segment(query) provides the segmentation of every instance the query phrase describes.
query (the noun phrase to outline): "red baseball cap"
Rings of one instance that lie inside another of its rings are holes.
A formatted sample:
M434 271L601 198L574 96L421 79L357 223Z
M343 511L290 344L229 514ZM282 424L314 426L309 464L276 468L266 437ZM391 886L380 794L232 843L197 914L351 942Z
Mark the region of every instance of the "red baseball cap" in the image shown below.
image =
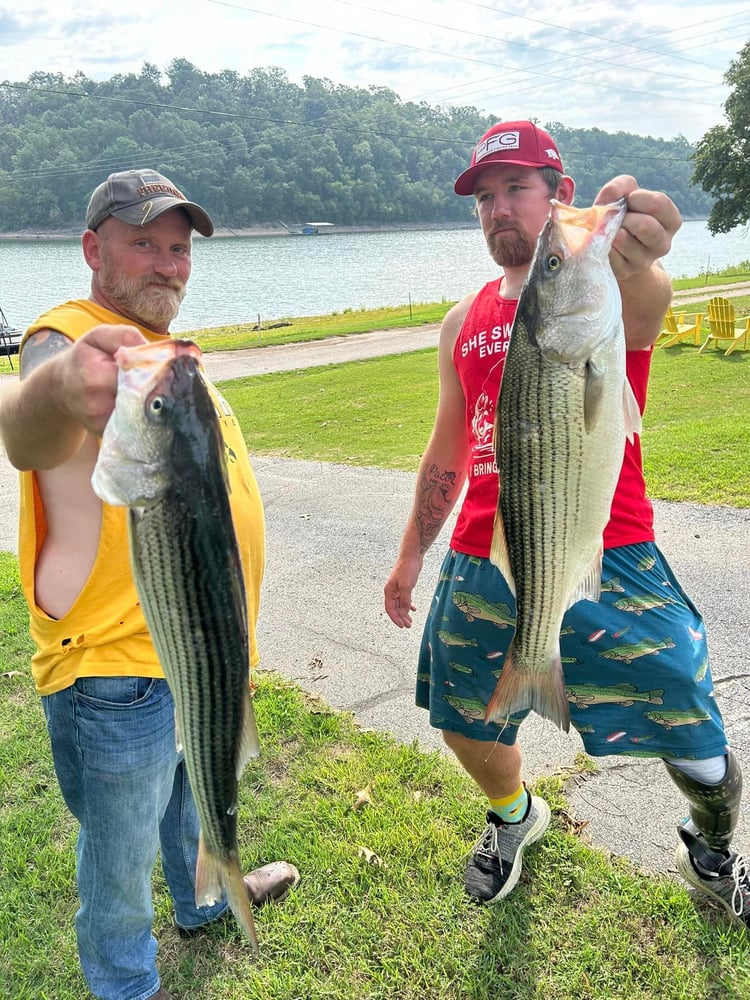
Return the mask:
M490 128L481 139L473 152L470 167L459 176L454 185L454 192L460 195L473 195L477 175L488 166L494 163L508 163L537 168L550 166L559 171L564 172L557 146L549 134L531 122L525 120L498 123Z

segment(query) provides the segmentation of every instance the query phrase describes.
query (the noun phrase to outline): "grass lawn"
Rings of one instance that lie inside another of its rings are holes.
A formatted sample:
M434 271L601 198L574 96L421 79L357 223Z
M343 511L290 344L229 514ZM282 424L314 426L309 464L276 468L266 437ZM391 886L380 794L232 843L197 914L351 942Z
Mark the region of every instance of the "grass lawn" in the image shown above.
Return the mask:
M587 845L566 804L564 776L546 778L535 786L553 808L553 824L542 842L528 852L521 884L505 905L481 908L470 904L463 895L461 873L484 807L475 785L448 756L397 743L391 736L359 730L352 716L332 710L273 673L260 672L256 708L264 755L249 765L242 778L239 825L245 867L282 857L297 863L304 881L283 905L257 914L261 956L257 962L231 921L188 943L180 939L172 924L169 898L159 869L155 874L156 929L164 985L180 1000L624 1000L746 1000L750 995L750 936L692 898L680 882L650 875ZM43 715L27 669L31 646L15 556L0 552L0 997L10 1000L80 1000L88 996L78 964L73 923L76 907L74 860L76 826L61 800L51 762ZM221 386L243 425L250 452L414 470L430 432L437 394L436 351L234 381ZM643 443L653 497L750 507L750 453L746 440L750 395L750 352L725 359L719 352L682 347L656 352ZM399 318L402 325L439 321L448 304L438 305L431 319ZM209 332L214 347L239 344L232 334ZM581 772L594 765L583 756L576 763ZM368 330L387 324L380 315ZM285 337L288 327L267 334ZM353 313L340 320L354 326Z
M431 431L437 399L437 350L431 349L407 354L235 380L221 385L238 418L251 453L415 471ZM749 507L750 503L750 450L747 446L747 420L740 415L750 413L750 352L737 352L726 359L717 349L699 356L695 347L680 346L655 352L642 441L646 473L652 498Z
M445 314L453 303L445 301L431 304L414 303L410 305L364 310L347 309L341 312L323 316L303 317L291 317L262 324L261 330L251 324L217 328L200 331L190 335L205 351L242 349L311 341L333 336L344 336L382 329L403 328L441 322Z
M160 871L155 874L156 929L164 984L180 1000L528 1000L745 1000L750 994L750 937L703 905L695 906L683 886L670 878L641 875L632 865L586 845L567 810L562 779L556 776L536 783L553 808L553 824L542 842L528 853L522 881L507 905L479 908L463 897L461 874L484 806L474 785L446 755L400 744L387 735L360 731L349 714L335 712L273 673L262 672L255 705L264 756L247 767L241 783L240 840L247 868L281 856L297 864L304 878L285 904L256 915L262 957L257 961L231 921L190 942L181 940L173 927L169 899ZM75 824L62 803L52 769L42 712L28 676L29 638L14 556L0 553L0 630L3 642L0 711L0 862L3 896L0 912L0 996L9 1000L81 1000L88 995L78 966L73 926L76 903L74 872ZM356 808L364 790L368 802Z

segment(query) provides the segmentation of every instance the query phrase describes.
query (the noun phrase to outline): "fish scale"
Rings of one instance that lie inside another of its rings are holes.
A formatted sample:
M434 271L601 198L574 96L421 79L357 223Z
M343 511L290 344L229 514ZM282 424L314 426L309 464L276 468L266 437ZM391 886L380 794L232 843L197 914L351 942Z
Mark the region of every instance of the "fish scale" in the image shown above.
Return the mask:
M108 502L127 505L132 572L146 621L175 703L176 730L184 755L201 829L196 878L196 906L211 905L224 895L256 951L257 938L240 867L237 839L238 778L248 757L258 754L258 740L249 688L250 658L244 581L229 502L224 444L215 405L199 367L195 345L176 340L168 344L125 349L115 410L106 428L93 480L95 492Z
M147 508L130 510L131 557L145 613L154 642L175 699L179 727L194 794L197 800L204 841L226 855L236 854L236 817L225 809L220 814L210 802L218 790L218 798L232 810L236 809L236 734L240 731L243 688L247 683L248 660L245 629L238 631L231 602L225 598L241 580L238 563L231 559L232 540L227 531L231 516L218 467L201 476L199 490L195 474L189 480L177 475L160 502ZM210 728L216 734L213 740L204 739ZM223 662L224 669L208 669ZM196 672L196 661L206 669ZM174 614L175 607L183 610L179 617ZM227 761L232 761L232 771L227 771Z
M568 406L571 393L559 390L559 373L547 373L544 368L533 366L526 370L528 396L537 403L530 421L528 412L520 418L534 427L533 447L521 449L512 447L513 427L507 419L500 430L500 446L512 458L500 499L509 550L516 570L517 625L522 644L516 648L527 661L533 661L548 653L543 644L544 633L539 629L526 628L526 621L545 614L555 616L558 608L540 607L544 595L560 592L559 582L565 571L565 552L560 545L560 540L571 537L571 527L580 504L578 477L569 475L565 484L565 503L561 503L560 490L555 488L556 466L574 470L581 467L580 448L576 449L572 430L576 407ZM583 387L580 375L570 372L565 380L575 392ZM533 361L533 352L527 350L523 364ZM535 482L537 488L530 493L526 484ZM519 348L527 341L527 337L518 337ZM549 413L556 418L550 422Z
M499 496L490 555L516 596L516 626L498 682L485 712L485 721L503 724L515 713L531 708L568 731L570 722L558 639L564 613L577 599L599 600L602 539L622 461L626 435L640 429L640 414L625 375L625 351L619 291L607 255L625 212L625 203L579 210L553 201L550 215L542 231L520 297L503 370L495 418L495 448L499 477Z
M134 511L130 514L133 564L142 583L144 611L175 700L180 739L184 749L195 797L203 797L198 810L203 819L202 832L207 843L224 845L233 839L233 833L217 822L216 810L208 803L209 777L213 787L222 801L236 795L236 788L221 779L227 768L224 762L232 751L231 734L239 731L243 684L247 683L246 674L231 678L216 670L197 674L192 666L197 655L206 663L216 663L236 641L231 629L222 620L226 603L220 600L218 589L204 585L207 580L216 580L215 574L196 573L194 560L187 557L195 551L195 544L177 547L171 543L178 525L183 524L183 544L186 540L184 526L189 524L190 511L180 511L174 497L166 496L163 503L143 514ZM202 736L212 727L226 738L209 742ZM233 649L229 662L241 660L243 649ZM185 608L180 619L169 612L174 607ZM184 622L189 623L190 633L183 632ZM147 561L137 554L148 552Z

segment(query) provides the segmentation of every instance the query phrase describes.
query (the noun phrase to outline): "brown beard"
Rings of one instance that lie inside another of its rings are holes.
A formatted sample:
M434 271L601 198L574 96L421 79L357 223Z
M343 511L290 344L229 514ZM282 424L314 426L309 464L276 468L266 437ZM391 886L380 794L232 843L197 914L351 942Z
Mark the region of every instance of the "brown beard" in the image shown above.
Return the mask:
M131 279L109 273L104 267L100 273L100 282L102 290L110 301L121 309L124 315L137 321L146 327L156 329L167 326L176 316L186 293L185 284L174 278L143 277Z
M519 267L527 265L531 262L535 248L536 242L532 244L524 233L517 231L516 239L510 240L506 239L500 240L494 239L497 229L487 235L486 240L489 252L495 263L502 267Z

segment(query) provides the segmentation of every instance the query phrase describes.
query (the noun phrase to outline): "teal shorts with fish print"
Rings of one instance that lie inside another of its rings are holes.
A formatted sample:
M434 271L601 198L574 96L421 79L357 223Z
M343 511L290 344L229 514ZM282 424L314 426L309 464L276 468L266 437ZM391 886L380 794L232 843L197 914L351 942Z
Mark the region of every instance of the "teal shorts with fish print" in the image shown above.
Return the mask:
M600 602L578 601L564 616L559 645L571 720L591 756L619 755L700 759L726 754L727 742L721 715L715 700L703 620L675 578L664 556L652 542L609 549L604 553ZM429 710L432 727L462 734L472 739L513 745L526 712L515 713L503 726L484 722L485 708L495 687L514 629L515 601L500 571L488 560L449 550L444 561L422 640L418 668L416 704Z

